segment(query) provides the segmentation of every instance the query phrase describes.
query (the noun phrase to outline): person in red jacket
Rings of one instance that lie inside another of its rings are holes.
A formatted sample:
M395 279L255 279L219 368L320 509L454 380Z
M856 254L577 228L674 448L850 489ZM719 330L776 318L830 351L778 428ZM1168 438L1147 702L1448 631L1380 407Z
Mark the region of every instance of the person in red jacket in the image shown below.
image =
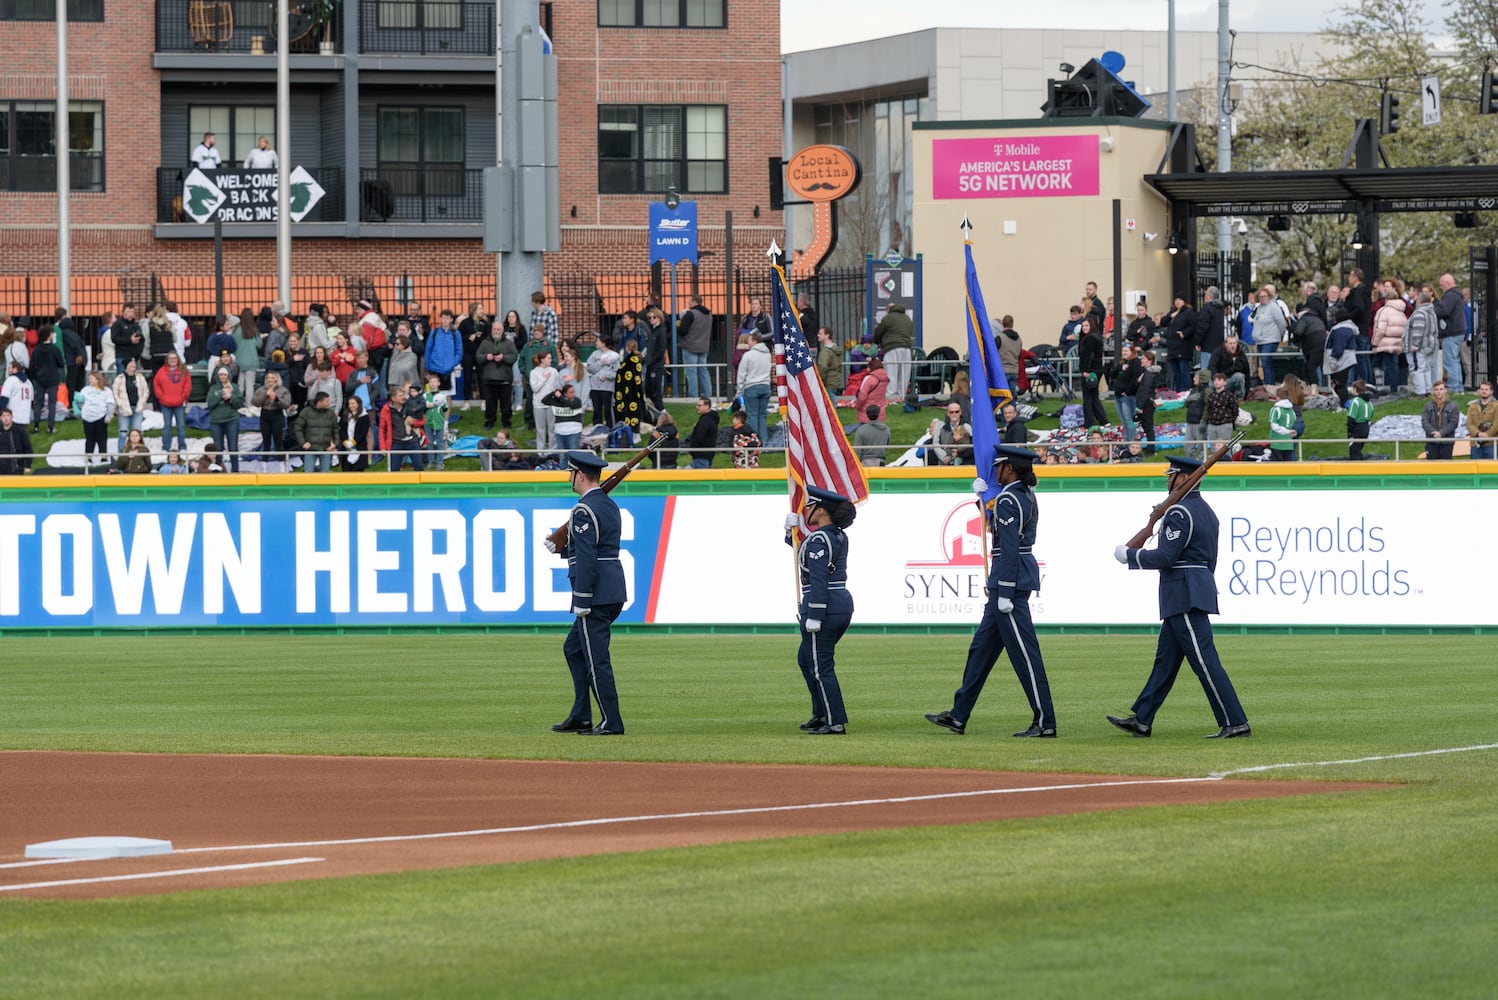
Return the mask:
M388 402L380 411L378 425L379 449L387 454L390 472L399 472L408 458L416 472L423 472L422 435L418 418L407 410L407 391L403 386L392 390Z
M192 386L191 374L181 363L179 356L174 350L166 355L165 363L158 369L152 380L152 392L163 418L162 447L170 451L172 430L175 423L178 450L186 452L185 413Z
M854 407L859 423L869 422L866 408L870 405L878 405L880 410L878 419L883 420L885 416L886 395L890 381L881 359L873 358L868 361L868 372L858 386Z

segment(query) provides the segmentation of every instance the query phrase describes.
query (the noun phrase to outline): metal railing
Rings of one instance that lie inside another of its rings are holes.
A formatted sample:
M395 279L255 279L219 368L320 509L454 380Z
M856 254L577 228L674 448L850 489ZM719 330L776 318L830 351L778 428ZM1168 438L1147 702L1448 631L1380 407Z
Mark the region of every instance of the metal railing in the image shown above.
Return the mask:
M271 54L277 50L275 4L270 0L156 0L156 53L210 53ZM342 52L341 18L335 6L333 16L326 22L321 21L317 0L291 0L289 15L292 40L291 52L309 54L318 53L324 40L330 42L334 52Z
M425 223L481 223L483 216L482 169L465 169L461 164L428 166L387 166L360 170L360 192L361 220L366 222Z
M157 167L157 207L156 222L161 223L193 223L192 219L184 213L182 202L184 180L192 166L176 167ZM307 170L326 192L322 198L301 221L305 222L338 222L344 220L343 175L341 168L323 167ZM212 225L203 224L203 236L212 236Z
M16 468L24 463L26 475L42 470L90 475L117 473L120 453L68 454L52 465L46 452L0 456L0 482L7 475L24 474ZM392 454L404 455L408 466L410 457L419 454L430 472L432 460L439 455L447 462L457 460L478 461L482 469L487 455L495 471L500 471L497 456L520 455L531 467L561 453L559 448L518 447L507 451L481 449L476 453L429 447L389 452L375 448L364 451L374 463L388 466ZM293 445L272 452L261 449L218 450L211 454L228 472L233 457L238 456L243 464L255 464L254 472L294 471L288 460L298 457L305 472L309 455L328 454L341 457L342 452L307 451ZM1113 441L1099 444L1110 456L1099 462L1085 456L1094 446L1088 441L1035 442L1029 446L1041 456L1042 464L1126 464L1120 460L1128 444ZM1364 439L1364 461L1377 460L1418 461L1432 443L1469 444L1470 438L1442 439L1416 439ZM688 446L685 436L691 428L678 425L680 438L673 455L685 469L691 460L689 452L714 452L715 468L727 467L716 462L717 456L725 456L731 466L733 453L744 450L771 455L783 452L783 446L762 445L746 449L732 445ZM1327 462L1350 461L1346 455L1305 457L1303 449L1308 445L1349 445L1347 438L1297 440L1292 461ZM1157 444L1157 453L1184 451L1200 456L1202 448L1208 453L1221 442L1171 441ZM908 451L928 444L921 436L911 440L893 440L884 451L888 461L893 461ZM159 472L171 448L152 449L153 472ZM1461 463L1475 461L1468 455L1457 455L1450 459L1433 459L1429 461ZM194 465L202 453L190 449L182 455L185 463ZM628 450L591 445L586 439L579 447L615 452ZM1164 460L1160 453L1145 459L1156 463ZM204 435L190 437L188 442L209 440ZM111 432L108 443L115 442ZM262 468L269 465L283 468Z
M493 3L469 2L442 2L438 0L361 0L359 8L359 51L368 54L419 55L493 55L495 51L495 7Z

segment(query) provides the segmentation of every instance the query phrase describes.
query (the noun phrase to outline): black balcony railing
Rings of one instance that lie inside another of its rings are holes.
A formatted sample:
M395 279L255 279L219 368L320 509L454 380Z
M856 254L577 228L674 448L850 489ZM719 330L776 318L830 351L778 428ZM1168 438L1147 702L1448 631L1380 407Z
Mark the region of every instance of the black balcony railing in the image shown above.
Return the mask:
M446 2L442 0L361 0L359 9L360 53L373 54L418 55L493 55L495 51L495 4L479 2Z
M277 49L275 4L270 0L156 0L156 53L206 52L246 54L261 52L274 53ZM333 17L326 23L320 20L319 5L313 0L292 0L289 12L291 51L295 53L317 53L323 40L331 41L335 52L343 51L340 17L335 6Z
M482 169L466 169L460 165L429 165L422 166L390 166L360 170L361 222L430 223L481 223L483 216Z
M305 223L322 222L340 222L344 220L343 171L338 168L308 168L308 172L325 191L324 196L301 221ZM157 178L157 223L193 223L192 219L182 211L183 180L190 171L191 167L159 167ZM205 231L211 234L211 227L205 225Z

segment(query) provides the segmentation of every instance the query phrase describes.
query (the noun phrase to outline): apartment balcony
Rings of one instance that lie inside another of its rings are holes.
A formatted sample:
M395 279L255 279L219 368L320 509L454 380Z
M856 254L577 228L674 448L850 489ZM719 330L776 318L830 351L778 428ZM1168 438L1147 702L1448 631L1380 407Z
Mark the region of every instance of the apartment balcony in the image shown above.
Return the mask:
M161 224L176 224L197 225L184 212L182 207L183 183L190 167L159 167L157 175L157 202L156 223ZM318 223L341 223L344 219L343 171L338 168L308 169L309 173L325 191L324 196L296 226ZM271 227L275 224L273 218L253 223L234 223L225 225ZM204 224L197 227L205 237L212 235L212 225Z
M390 166L363 169L360 173L361 222L369 223L479 224L483 219L482 169L468 169L458 164L427 166Z
M275 54L278 44L276 6L271 0L156 0L156 53L231 55L242 56ZM342 53L341 17L336 13L324 23L317 0L293 0L289 11L291 54Z
M468 2L444 2L440 0L365 0L359 4L359 50L362 54L406 56L495 56L496 11L494 3Z

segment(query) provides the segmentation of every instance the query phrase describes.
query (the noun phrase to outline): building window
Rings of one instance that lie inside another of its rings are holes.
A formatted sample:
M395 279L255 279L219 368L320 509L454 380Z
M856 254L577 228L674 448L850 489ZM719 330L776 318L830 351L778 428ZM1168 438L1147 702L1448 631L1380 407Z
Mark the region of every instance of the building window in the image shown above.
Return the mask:
M237 105L193 105L188 108L189 126L189 146L195 146L205 133L214 132L224 166L240 166L261 136L270 138L274 147L276 133L274 108L269 106Z
M0 101L0 191L53 191L57 187L56 102ZM104 191L104 106L102 102L70 102L68 115L71 189L75 191Z
M598 0L598 24L602 27L663 27L722 28L726 26L726 0Z
M381 29L462 29L462 0L378 0L377 27Z
M727 189L726 150L726 106L600 105L599 110L599 190L601 194L662 193L674 185L681 193L725 193Z
M395 195L460 198L465 194L465 125L463 109L450 107L380 107L377 120L377 164L381 178L391 183Z
M56 21L56 0L0 0L0 20L35 21ZM104 20L103 0L67 0L67 13L69 22L100 22Z

